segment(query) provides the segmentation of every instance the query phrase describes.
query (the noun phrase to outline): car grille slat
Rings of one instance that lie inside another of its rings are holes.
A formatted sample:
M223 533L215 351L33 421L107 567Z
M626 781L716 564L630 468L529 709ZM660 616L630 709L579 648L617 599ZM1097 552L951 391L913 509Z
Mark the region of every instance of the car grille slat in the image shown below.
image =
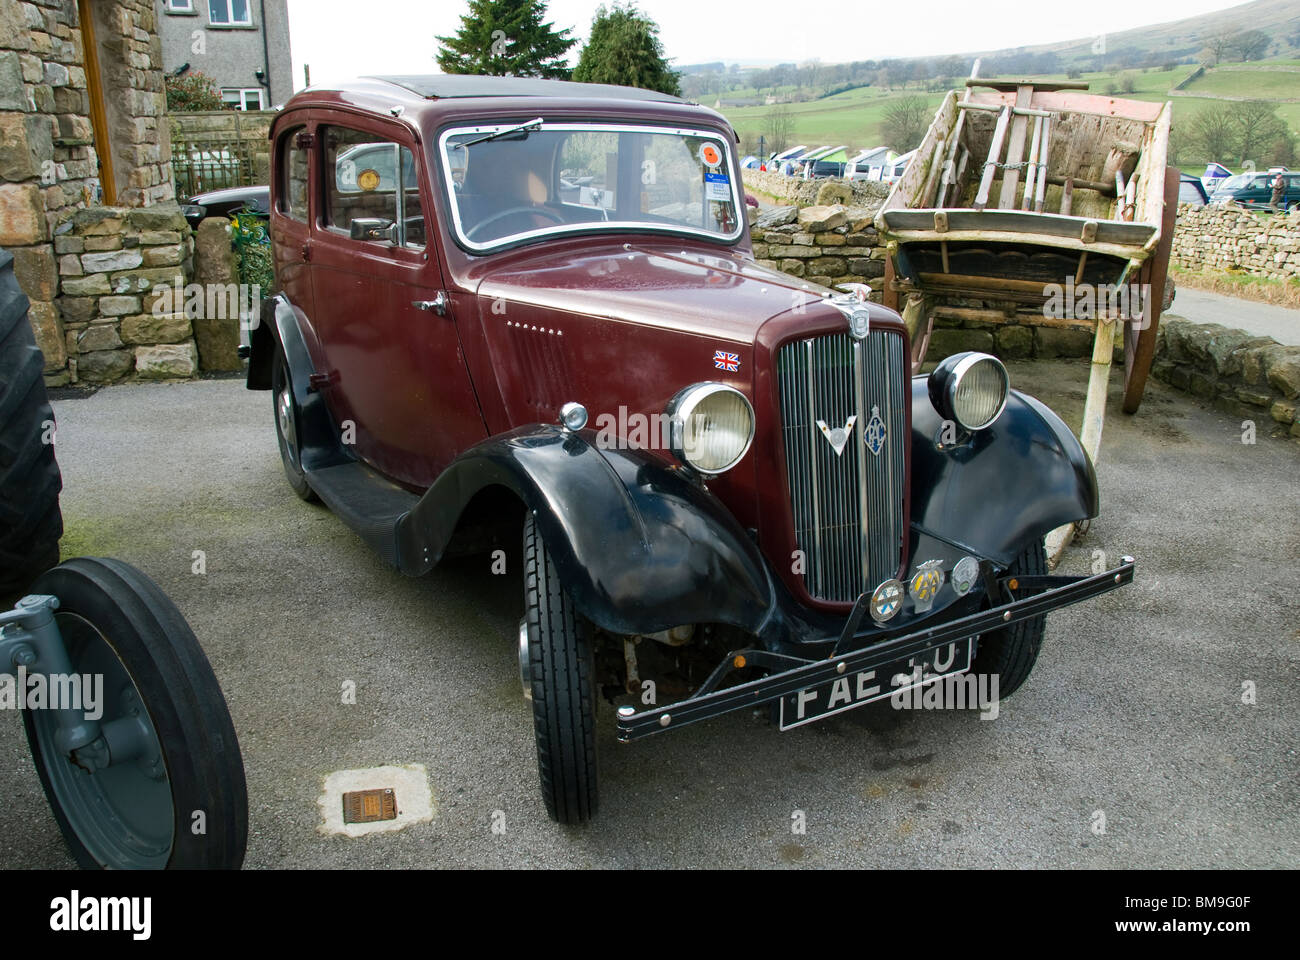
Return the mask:
M803 575L809 594L819 600L852 603L861 593L896 575L902 559L906 437L906 402L909 383L902 336L893 331L872 330L864 341L856 344L846 332L790 342L779 350L777 375L783 439L796 544L804 554ZM851 416L857 418L841 454L837 455L817 421L830 430L844 427ZM874 414L884 425L886 440L878 456L872 454L864 441Z

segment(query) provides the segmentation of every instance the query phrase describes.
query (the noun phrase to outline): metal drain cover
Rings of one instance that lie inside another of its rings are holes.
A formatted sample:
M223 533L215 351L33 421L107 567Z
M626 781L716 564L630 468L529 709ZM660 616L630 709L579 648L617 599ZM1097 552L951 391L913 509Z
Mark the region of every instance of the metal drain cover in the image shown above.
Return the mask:
M397 816L395 794L393 788L384 788L343 793L343 823L366 823L395 820Z

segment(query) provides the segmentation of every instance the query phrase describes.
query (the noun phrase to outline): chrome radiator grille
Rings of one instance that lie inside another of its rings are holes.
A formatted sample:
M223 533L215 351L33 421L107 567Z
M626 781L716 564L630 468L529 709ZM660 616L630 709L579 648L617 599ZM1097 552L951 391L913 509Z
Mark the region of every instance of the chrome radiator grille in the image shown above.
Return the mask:
M850 602L898 573L903 543L906 435L904 404L910 401L909 370L902 336L892 331L872 330L864 341L855 341L846 333L789 342L780 349L776 363L784 446L797 545L804 555L804 581L810 596L821 600Z

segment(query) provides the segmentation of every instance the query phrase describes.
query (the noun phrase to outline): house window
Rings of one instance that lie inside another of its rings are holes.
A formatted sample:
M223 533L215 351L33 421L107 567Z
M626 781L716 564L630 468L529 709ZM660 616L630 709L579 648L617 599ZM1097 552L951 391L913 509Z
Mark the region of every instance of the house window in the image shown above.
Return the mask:
M223 88L221 92L223 101L232 109L247 111L255 111L264 109L263 92L260 88Z
M165 6L166 12L177 13L194 13L193 0L166 0Z
M249 0L209 0L209 19L211 24L222 25L252 25L251 13Z

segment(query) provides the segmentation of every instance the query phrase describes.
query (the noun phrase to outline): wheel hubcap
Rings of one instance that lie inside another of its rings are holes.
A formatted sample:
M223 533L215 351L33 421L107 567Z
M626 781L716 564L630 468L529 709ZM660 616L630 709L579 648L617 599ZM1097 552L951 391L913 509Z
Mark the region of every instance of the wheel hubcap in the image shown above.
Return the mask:
M290 459L296 467L298 461L295 422L293 412L292 400L287 387L280 391L277 401L277 423Z
M529 654L529 639L527 617L520 618L518 629L518 653L520 676L524 697L527 701L532 701L531 680L531 672Z

